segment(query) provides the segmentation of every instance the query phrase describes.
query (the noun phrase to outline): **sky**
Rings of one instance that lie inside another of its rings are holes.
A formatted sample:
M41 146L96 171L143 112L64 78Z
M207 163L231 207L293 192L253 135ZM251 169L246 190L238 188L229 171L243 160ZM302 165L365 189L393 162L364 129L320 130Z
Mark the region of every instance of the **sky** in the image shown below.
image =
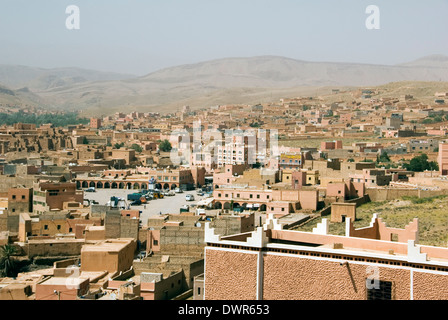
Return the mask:
M316 61L347 62L390 65L412 61L424 56L436 54L448 55L448 0L257 0L0 0L0 64L16 64L46 68L65 67L74 67L139 75L143 75L168 67L230 57L247 57L267 55L282 56L299 60ZM72 16L66 13L66 8L72 4L79 8L79 29L69 30L66 26L66 20ZM375 5L379 10L379 29L368 29L365 24L371 13L365 13L368 5Z

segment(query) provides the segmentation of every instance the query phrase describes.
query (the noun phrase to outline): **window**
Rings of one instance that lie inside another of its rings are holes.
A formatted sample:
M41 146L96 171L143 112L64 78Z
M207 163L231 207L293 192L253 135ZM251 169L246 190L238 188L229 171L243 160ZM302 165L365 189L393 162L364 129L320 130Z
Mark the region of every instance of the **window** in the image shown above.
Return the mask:
M379 287L375 288L374 284L373 284L371 279L366 279L367 300L392 300L392 282L390 281L379 281Z
M57 230L60 230L61 229L61 225L57 225Z
M21 198L23 201L25 199L25 195L22 195Z
M257 199L260 199L260 195L258 193L257 195Z
M12 199L16 199L16 195L12 195Z
M48 230L48 225L44 225L44 230Z
M201 288L200 287L196 288L198 289L197 294L200 295L201 293Z
M156 245L154 246L158 245L158 240L153 240L153 245Z

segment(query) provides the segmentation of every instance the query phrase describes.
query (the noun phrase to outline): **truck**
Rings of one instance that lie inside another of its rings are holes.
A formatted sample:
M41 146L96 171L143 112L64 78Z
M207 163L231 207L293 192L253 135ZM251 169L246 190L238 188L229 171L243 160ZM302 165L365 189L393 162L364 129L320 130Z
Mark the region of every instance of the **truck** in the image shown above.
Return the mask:
M112 208L126 209L127 205L125 200L123 198L115 197L117 196L112 196L111 198L110 196L110 201L106 202L108 203L106 204Z
M127 199L128 201L133 200L131 201L139 200L141 199L143 195L140 193L131 193L133 194L129 194L127 195Z

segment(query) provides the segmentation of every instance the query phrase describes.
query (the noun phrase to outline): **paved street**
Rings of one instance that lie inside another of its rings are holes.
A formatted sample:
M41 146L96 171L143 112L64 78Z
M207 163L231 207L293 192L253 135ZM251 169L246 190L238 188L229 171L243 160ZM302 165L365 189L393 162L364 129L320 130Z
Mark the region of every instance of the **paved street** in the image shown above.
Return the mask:
M142 210L141 219L144 225L148 219L151 216L168 213L173 214L178 214L180 207L186 204L195 204L200 200L205 198L205 196L199 197L196 190L192 190L177 194L177 193L173 196L166 196L162 199L150 200L146 205L132 206L129 208L134 209ZM96 192L85 192L83 198L96 201L101 205L105 205L110 199L110 197L114 196L122 198L126 200L129 205L133 201L127 201L127 195L131 193L137 192L140 190L112 189L97 189ZM186 201L184 196L188 194L193 194L195 199L194 201Z

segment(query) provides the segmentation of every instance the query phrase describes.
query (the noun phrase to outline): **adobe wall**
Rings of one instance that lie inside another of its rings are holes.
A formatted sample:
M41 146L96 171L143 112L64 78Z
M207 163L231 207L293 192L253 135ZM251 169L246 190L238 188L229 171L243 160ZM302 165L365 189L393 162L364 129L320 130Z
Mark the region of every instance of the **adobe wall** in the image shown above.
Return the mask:
M76 300L77 297L84 294L88 292L89 283L89 279L84 279L86 280L79 284L80 289L69 289L66 285L62 285L36 284L36 292L35 294L36 300ZM56 290L60 292L59 296L53 291Z
M344 216L353 220L353 221L356 220L356 203L332 203L331 206L331 222L343 222L342 216L343 217Z
M29 241L25 246L25 251L28 257L32 258L36 256L75 256L81 254L81 249L84 244L84 240L79 240L77 241L51 241L47 242L43 241Z
M189 230L185 228L180 227L178 228L161 229L160 234L160 249L161 251L173 249L173 246L196 246L204 244L204 228L191 229Z
M120 238L132 238L137 240L138 238L139 223L139 219L134 219L129 217L123 216L125 217L121 217L120 230Z
M420 197L420 198L437 196L442 195L448 195L448 189L436 190L427 190L405 189L384 189L366 188L366 193L369 197L372 202L379 201L388 201L398 199L404 196L415 197Z
M301 208L306 210L308 209L313 210L317 210L318 200L318 191L314 190L300 190L300 200L299 198Z
M101 251L88 251L86 252L82 252L81 259L81 271L102 271L106 270L110 273L113 273L119 270L118 261L118 254L113 252Z
M222 251L207 247L206 250L205 265L206 267L204 300L224 300L228 299L235 300L256 300L257 266L258 256L257 252L251 253L247 253L226 251Z
M419 299L448 299L448 276L441 272L435 272L428 270L409 269L397 266L373 264L368 262L352 261L342 264L340 260L329 260L307 256L293 255L269 252L263 254L262 277L263 299L268 300L366 300L366 279L374 274L371 267L375 266L380 280L393 282L392 299L398 300ZM232 299L244 300L256 298L257 268L257 254L249 251L224 251L210 247L206 247L205 299L213 299L217 300ZM245 270L246 278L239 270Z
M269 253L264 255L264 260L263 299L270 300L366 300L366 278L372 274L367 265L351 263L341 266L339 261L316 260L312 259L293 256L283 256ZM393 281L394 285L393 299L402 300L406 300L410 298L410 271L406 270L402 270L379 266L379 274L380 280ZM206 286L206 294L208 289Z
M448 300L448 275L433 274L422 272L417 271L413 271L413 277L414 289L413 287L414 300Z
M16 284L12 285L9 285L1 289L0 290L0 301L5 300L26 300L30 299L28 298L32 291L31 286L23 284Z
M8 218L6 214L7 213L2 213L4 214L0 214L0 232L7 231L8 231Z
M174 274L167 278L154 284L154 294L152 299L157 300L161 300L170 299L176 296L182 292L183 277L182 272L177 272L179 273ZM147 299L151 297L147 296Z
M0 192L8 192L10 188L14 188L18 185L23 185L28 188L32 188L35 177L34 175L26 176L28 175L22 176L15 176L9 177L4 175L0 175Z

